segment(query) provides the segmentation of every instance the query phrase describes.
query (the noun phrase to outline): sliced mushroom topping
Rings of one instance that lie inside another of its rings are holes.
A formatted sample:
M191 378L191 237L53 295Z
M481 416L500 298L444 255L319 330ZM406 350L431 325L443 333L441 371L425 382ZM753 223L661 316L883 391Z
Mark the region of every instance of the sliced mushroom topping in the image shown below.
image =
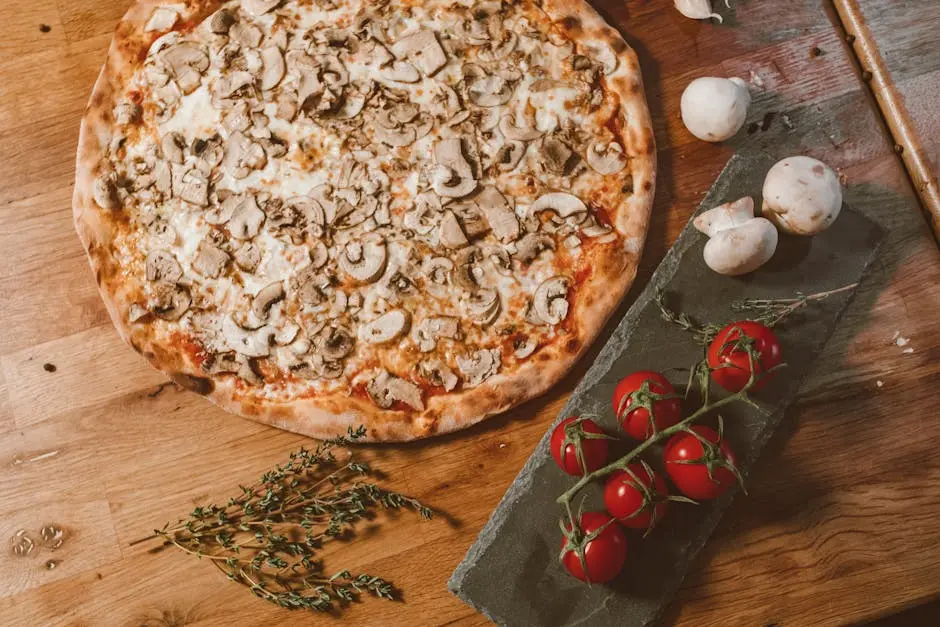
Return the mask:
M211 176L213 170L220 165L224 158L224 148L220 137L216 136L208 140L197 139L192 143L191 151L197 159L195 168L207 177Z
M371 217L376 211L378 207L378 200L374 197L370 196L366 196L359 201L352 210L335 219L333 224L339 229L347 229L352 228L361 224Z
M490 75L473 80L468 87L468 95L470 100L478 106L485 107L494 107L504 105L512 99L513 91L512 85L503 78L497 75Z
M396 402L402 402L416 410L424 410L424 405L420 388L409 381L392 375L384 370L367 385L367 391L376 405L384 409L391 408Z
M263 65L263 70L261 80L261 86L262 90L268 91L276 87L284 77L286 69L283 54L280 49L275 46L271 46L263 50L261 54Z
M251 273L255 272L260 264L262 256L260 247L253 243L248 242L244 244L237 249L234 255L235 263L244 271Z
M242 7L249 13L255 16L259 16L271 11L279 5L282 0L241 0Z
M278 281L263 288L253 297L251 307L251 312L258 320L267 320L271 307L285 298L285 291L282 282Z
M157 282L165 282L174 283L182 277L182 269L179 263L173 254L167 251L159 250L155 250L148 255L145 262L146 277L148 281Z
M192 303L192 298L188 289L184 286L173 283L159 282L154 285L151 295L150 309L155 315L164 320L171 321L179 320L189 309Z
M118 191L115 174L112 172L106 172L96 177L93 186L93 197L96 203L103 209L114 210L121 208L122 204Z
M353 351L355 343L355 339L351 333L345 329L340 327L330 326L325 328L318 334L314 340L314 351L322 356L326 359L335 361L345 358Z
M172 46L162 51L161 56L163 60L170 69L179 87L183 94L190 94L200 86L203 73L207 71L210 63L208 55L196 44L188 42L184 42Z
M397 41L390 49L397 59L405 59L412 60L426 76L432 76L447 64L447 57L446 53L439 43L433 30L423 29Z
M517 118L512 113L508 113L500 119L499 128L504 137L510 140L519 141L532 141L542 137L543 133L530 125L528 119L523 119L522 125L517 125Z
M414 209L406 213L403 218L403 223L404 227L423 235L429 234L435 228L435 216L441 212L441 203L439 198L433 193L426 192L419 195L416 199L416 204Z
M161 141L161 148L164 158L171 163L179 164L183 164L185 160L185 152L186 146L185 139L179 132L171 132L164 136Z
M515 252L512 256L523 264L529 264L535 260L544 250L555 250L555 240L550 236L543 233L528 233L515 243Z
M242 328L230 314L223 319L221 329L223 338L230 349L249 357L267 357L270 353L273 330L265 326L258 329L250 330Z
M612 232L612 228L606 225L599 224L593 219L589 219L581 228L582 235L592 238L598 238L606 236Z
M396 339L407 332L410 321L410 316L407 311L401 310L393 310L388 312L371 322L361 327L360 336L362 340L372 344L380 344L389 342Z
M254 238L260 231L261 227L265 220L265 214L258 206L255 196L249 195L240 203L236 207L228 223L228 228L233 237L242 240L246 240Z
M440 316L426 318L416 327L413 333L413 338L422 352L428 352L432 351L436 348L438 339L457 339L461 338L459 323L457 318L446 316Z
M311 267L315 269L320 269L326 264L329 259L329 253L325 244L321 241L317 241L309 248L309 255L311 262Z
M395 61L392 65L385 67L379 69L379 77L387 81L403 83L417 83L421 78L420 72L412 64L405 61Z
M377 120L377 124L373 128L373 133L376 140L393 147L402 147L412 145L417 139L417 133L415 127L410 125L397 125L389 127L385 126Z
M519 221L504 195L495 186L486 186L475 198L477 204L483 213L495 236L500 240L504 242L512 241L519 237L520 231Z
M548 172L559 175L564 175L574 154L572 150L562 141L553 137L547 137L542 141L539 153L541 164Z
M455 263L455 272L453 276L455 284L469 291L474 291L480 287L480 279L484 274L483 269L478 265L482 260L482 252L475 246L469 246L462 249L456 254Z
M166 31L172 29L179 17L179 13L173 8L160 6L156 8L151 15L144 28L144 32Z
M509 172L513 170L518 166L526 152L526 145L521 141L513 141L511 140L502 145L497 151L493 159L493 163L501 172Z
M477 182L474 178L471 165L464 153L463 142L460 138L441 139L435 148L434 154L438 166L434 171L432 177L432 187L439 196L447 198L461 198L473 192L477 186Z
M533 301L533 308L535 313L545 324L556 325L563 321L567 316L569 308L567 296L569 281L567 277L558 276L547 280L537 288Z
M262 40L263 34L259 28L248 22L238 22L229 28L229 34L232 40L245 47L251 49L258 48Z
M342 362L338 361L328 361L319 355L312 355L295 366L291 366L291 371L294 375L304 379L326 379L330 380L339 378L344 373L344 366Z
M348 302L348 296L344 291L335 290L332 295L328 316L333 319L341 317L345 313Z
M511 258L507 251L502 248L497 248L492 251L488 258L495 268L496 272L504 276L513 276L513 268Z
M226 150L223 166L230 170L236 179L242 179L247 177L253 169L259 169L264 168L267 162L267 158L263 148L258 144L239 132L231 133Z
M213 84L212 93L216 98L221 99L231 98L246 87L252 85L254 80L253 76L249 72L243 71L237 71L221 75Z
M333 185L323 184L316 187L308 193L308 196L314 200L323 210L325 222L332 223L336 215L336 204L332 198L334 191Z
M345 247L339 261L341 268L349 275L358 281L369 283L374 282L383 274L387 260L387 249L383 239L371 239L362 243L355 241L348 243Z
M232 25L237 21L235 15L226 9L220 9L213 14L209 21L211 31L216 34L227 34Z
M501 306L498 292L494 290L482 289L472 294L465 304L465 312L472 320L481 326L487 326L495 321L499 314Z
M288 321L282 324L276 331L274 335L274 342L280 346L287 346L293 343L297 338L300 332L300 328L297 324Z
M534 353L538 346L538 342L529 336L524 339L519 339L514 342L514 356L519 359L526 359Z
M511 31L503 31L502 40L497 42L491 42L489 47L485 47L479 51L479 58L485 62L494 63L504 59L514 52L519 42L519 38L517 34Z
M589 47L592 55L603 68L606 75L610 75L616 71L619 65L619 60L615 52L609 45L603 43L599 43Z
M208 206L208 188L209 184L208 180L203 174L196 170L190 170L183 175L180 186L179 192L174 195L191 204L203 207Z
M481 349L468 356L457 356L458 367L465 378L464 385L469 388L477 387L499 371L501 364L501 352L497 349Z
M616 174L624 170L627 164L627 158L621 145L615 141L610 143L600 142L595 142L590 145L587 150L586 157L588 163L594 170L603 175L611 175Z
M431 384L435 386L442 387L445 391L449 392L455 389L460 380L450 367L448 367L442 360L433 359L421 363L421 371Z
M555 192L546 194L537 199L530 209L532 213L538 213L542 211L552 211L562 218L567 218L576 214L586 214L588 211L587 206L580 199L573 195L561 192Z
M433 257L425 260L422 266L422 272L427 279L425 287L429 292L437 296L442 297L446 296L446 287L450 282L451 274L455 267L454 262L445 257Z
M192 268L202 275L211 278L217 278L224 269L230 258L228 254L219 248L207 242L200 242L198 247L196 256L192 263Z
M452 211L448 210L443 212L439 235L440 243L444 246L451 249L458 249L467 245L469 241L456 217Z

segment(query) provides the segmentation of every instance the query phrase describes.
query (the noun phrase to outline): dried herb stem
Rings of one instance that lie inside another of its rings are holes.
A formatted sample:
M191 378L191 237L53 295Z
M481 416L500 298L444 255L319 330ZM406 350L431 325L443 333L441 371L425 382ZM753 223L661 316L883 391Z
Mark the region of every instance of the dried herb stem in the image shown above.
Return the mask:
M256 595L285 608L330 611L357 599L362 592L383 598L394 598L394 589L389 582L377 577L343 570L329 577L318 552L326 542L349 537L357 522L372 518L379 509L413 509L426 519L431 517L432 511L413 498L386 490L363 479L371 472L368 465L355 461L351 453L341 461L333 451L338 447L345 447L365 434L362 428L344 438L321 443L313 452L304 449L292 454L288 463L264 474L257 483L249 487L240 486L241 494L228 500L226 504L198 507L184 520L155 531L155 536L186 553L209 560L231 580L243 584Z

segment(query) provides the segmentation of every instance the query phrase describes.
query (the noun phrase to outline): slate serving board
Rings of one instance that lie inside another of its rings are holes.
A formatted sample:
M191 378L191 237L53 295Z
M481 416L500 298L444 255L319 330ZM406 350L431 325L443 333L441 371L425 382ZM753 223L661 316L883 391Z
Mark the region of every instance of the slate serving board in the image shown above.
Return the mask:
M670 514L646 540L631 532L627 569L613 584L586 586L567 575L557 562L561 539L558 521L564 513L554 500L574 482L556 467L548 451L548 430L447 585L453 593L500 625L600 625L637 626L651 624L666 606L738 490L734 488L718 500L696 506L675 503ZM874 258L883 233L874 223L846 206L833 228L814 238L783 237L773 261L752 275L739 278L720 277L705 266L701 255L706 238L689 223L574 392L557 420L572 415L595 415L604 428L616 433L616 421L609 404L615 384L624 376L639 369L661 370L679 387L686 383L688 367L701 358L702 350L687 332L663 320L655 300L657 292L664 290L673 306L703 321L726 322L735 319L730 303L746 298L792 298L798 291L809 295L857 283ZM741 404L723 411L726 438L738 454L744 479L795 397L802 382L855 293L852 289L811 305L777 328L788 366L758 398L763 411ZM699 207L701 211L750 194L760 207L760 192L765 174L777 159L767 153L734 156ZM598 485L585 490L585 509L604 509ZM656 454L645 457L656 467Z

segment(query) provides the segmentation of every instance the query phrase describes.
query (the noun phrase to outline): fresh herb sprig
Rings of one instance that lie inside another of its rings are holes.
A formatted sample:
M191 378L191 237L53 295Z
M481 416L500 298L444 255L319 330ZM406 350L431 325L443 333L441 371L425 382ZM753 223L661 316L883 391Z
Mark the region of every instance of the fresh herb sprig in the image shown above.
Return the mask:
M366 435L364 428L349 431L348 436L322 442L313 450L302 449L290 454L289 462L266 473L253 486L240 486L241 493L222 505L199 506L175 525L168 524L155 532L164 542L201 559L209 560L232 580L246 586L257 596L287 609L307 609L330 612L360 598L362 592L384 599L395 599L395 588L383 578L343 570L329 576L318 553L328 541L351 538L356 522L372 518L379 509L411 509L428 520L433 511L414 498L386 490L364 479L372 472L367 464L355 460L350 450L341 456L336 453Z

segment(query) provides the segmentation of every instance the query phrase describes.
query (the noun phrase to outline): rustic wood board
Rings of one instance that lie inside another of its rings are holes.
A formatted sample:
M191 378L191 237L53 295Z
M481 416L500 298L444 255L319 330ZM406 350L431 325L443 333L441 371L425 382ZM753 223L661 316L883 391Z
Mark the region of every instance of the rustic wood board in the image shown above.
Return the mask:
M852 45L895 140L936 235L940 238L940 120L937 92L940 87L940 52L937 48L937 29L940 25L940 4L913 0L835 0L835 6L852 41Z
M915 195L852 60L833 12L822 0L737 3L723 26L681 19L664 0L605 0L597 6L622 28L641 54L659 142L661 181L639 285L644 284L733 151L771 145L825 159L847 177L847 203L874 219L889 233L879 261L784 422L785 427L750 478L750 497L736 500L680 591L669 621L689 625L842 623L892 612L940 594L940 517L940 464L935 453L940 427L932 418L940 363L940 256L919 213ZM116 22L130 3L126 0L7 0L0 9L0 265L0 531L4 537L54 521L69 531L63 547L22 560L3 553L0 575L0 623L19 625L110 624L310 624L311 617L275 609L227 582L208 564L132 542L199 503L228 496L238 482L250 481L306 440L224 414L170 385L119 341L107 318L71 223L70 199L79 120ZM365 449L395 487L414 494L449 515L424 524L403 516L329 561L331 566L367 570L391 579L404 590L404 603L369 601L350 609L347 618L359 625L479 624L484 620L446 591L446 581L589 364L590 356L550 394L471 431L423 443ZM676 114L680 91L691 78L709 74L750 76L755 72L753 127L725 146L703 145L685 132ZM896 330L910 339L911 354L891 342Z

